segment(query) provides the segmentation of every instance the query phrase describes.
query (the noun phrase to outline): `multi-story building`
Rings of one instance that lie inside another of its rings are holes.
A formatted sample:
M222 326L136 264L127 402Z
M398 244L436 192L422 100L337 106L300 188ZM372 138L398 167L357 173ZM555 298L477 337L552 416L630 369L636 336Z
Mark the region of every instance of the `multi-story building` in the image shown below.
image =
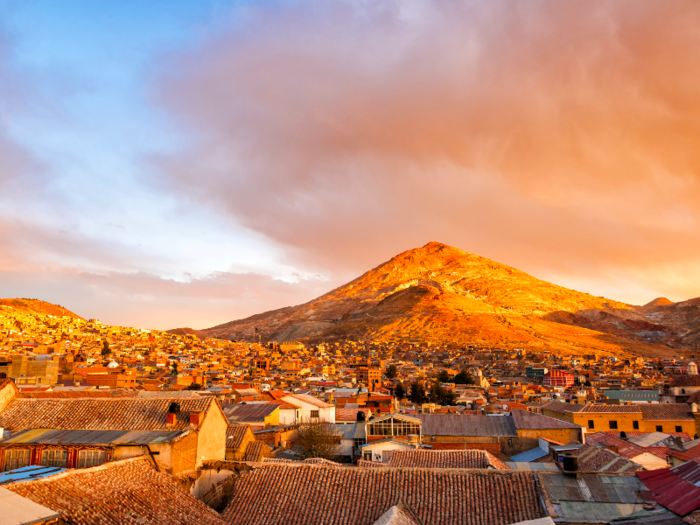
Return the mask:
M574 384L574 375L564 371L556 370L552 370L551 372L545 373L542 380L544 386L555 387L562 387L566 388Z
M54 385L58 382L59 368L59 356L51 354L43 355L15 355L11 356L10 360L0 364L0 373L4 373L6 377L12 379L17 385Z
M369 367L359 367L356 373L357 383L365 385L370 391L374 391L382 387L381 378L381 371L379 368Z

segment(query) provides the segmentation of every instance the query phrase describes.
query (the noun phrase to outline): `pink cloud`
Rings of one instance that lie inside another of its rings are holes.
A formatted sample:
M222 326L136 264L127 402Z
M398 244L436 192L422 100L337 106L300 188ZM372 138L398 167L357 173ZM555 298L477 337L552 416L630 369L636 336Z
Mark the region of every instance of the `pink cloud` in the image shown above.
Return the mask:
M624 300L643 300L632 290L643 287L646 293L700 295L697 275L678 280L683 267L700 262L700 148L700 73L700 11L693 0L662 2L605 1L594 3L576 0L564 3L536 2L304 2L245 11L245 23L207 39L198 49L168 56L156 72L154 98L167 110L191 145L186 151L158 159L164 187L192 196L285 246L294 262L338 278L356 274L403 250L435 239L517 266L544 278L551 274L574 280L627 270L636 276ZM662 269L670 276L647 286Z

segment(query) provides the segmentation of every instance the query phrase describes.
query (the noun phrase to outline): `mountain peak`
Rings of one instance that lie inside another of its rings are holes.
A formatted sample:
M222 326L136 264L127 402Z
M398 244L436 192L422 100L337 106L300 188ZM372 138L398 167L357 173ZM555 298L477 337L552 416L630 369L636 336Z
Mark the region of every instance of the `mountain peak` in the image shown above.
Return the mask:
M674 302L665 297L659 297L644 305L644 307L660 306L664 306L674 304Z

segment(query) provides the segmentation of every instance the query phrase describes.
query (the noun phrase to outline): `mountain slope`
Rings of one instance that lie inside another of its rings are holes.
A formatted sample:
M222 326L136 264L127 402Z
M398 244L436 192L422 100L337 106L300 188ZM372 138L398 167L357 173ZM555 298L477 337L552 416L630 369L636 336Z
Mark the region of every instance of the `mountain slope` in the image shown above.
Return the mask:
M656 344L651 344L633 331L654 332L655 324L645 320L643 308L571 290L542 281L514 268L432 241L423 247L400 254L347 284L303 305L275 310L221 325L202 331L204 335L237 339L251 338L257 329L267 340L304 339L310 341L356 338L371 340L411 340L507 347L533 347L568 352L599 351L609 353L629 352L646 355L677 352ZM596 318L599 312L632 324L648 322L649 326L633 327L626 330ZM665 304L648 308L670 308Z
M80 319L83 318L61 306L36 299L27 299L9 298L7 299L0 299L0 305L9 306L17 310L25 312L33 312L41 314L57 316L57 317L64 316Z

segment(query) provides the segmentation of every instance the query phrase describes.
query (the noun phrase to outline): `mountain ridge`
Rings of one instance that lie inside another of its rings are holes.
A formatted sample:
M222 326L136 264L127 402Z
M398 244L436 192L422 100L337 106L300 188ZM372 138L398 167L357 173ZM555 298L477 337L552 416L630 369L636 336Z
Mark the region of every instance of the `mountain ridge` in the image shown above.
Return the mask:
M303 304L265 312L198 331L200 335L245 340L260 334L263 340L300 339L311 342L340 339L407 340L474 344L482 346L530 346L564 352L598 351L612 354L622 352L643 355L679 353L677 348L693 342L682 339L693 331L682 326L690 312L675 316L674 326L656 323L655 319L672 320L662 311L684 303L656 300L644 306L637 306L572 290L541 280L510 266L436 242L431 242L422 247L405 251L345 284Z

